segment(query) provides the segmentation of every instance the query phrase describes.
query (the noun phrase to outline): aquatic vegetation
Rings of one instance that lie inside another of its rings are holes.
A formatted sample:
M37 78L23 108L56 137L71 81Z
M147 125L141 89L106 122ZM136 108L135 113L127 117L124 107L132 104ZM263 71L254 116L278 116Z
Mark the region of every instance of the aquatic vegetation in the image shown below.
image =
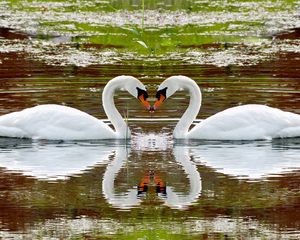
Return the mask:
M297 50L293 42L278 40L274 43L273 39L278 33L298 27L300 23L297 13L299 9L299 1L213 1L175 1L170 4L166 1L139 1L135 4L123 3L121 4L117 1L72 1L68 2L52 1L15 1L0 1L0 27L11 29L10 31L23 33L28 39L23 43L30 54L50 64L86 66L93 64L112 64L117 61L125 65L127 61L138 60L149 64L166 59L185 62L192 64L212 64L217 66L240 65L252 65L273 58L278 49L290 51ZM0 51L10 51L7 47L3 46L8 39L0 39ZM77 59L76 55L82 55L82 59ZM16 48L10 50L15 52Z

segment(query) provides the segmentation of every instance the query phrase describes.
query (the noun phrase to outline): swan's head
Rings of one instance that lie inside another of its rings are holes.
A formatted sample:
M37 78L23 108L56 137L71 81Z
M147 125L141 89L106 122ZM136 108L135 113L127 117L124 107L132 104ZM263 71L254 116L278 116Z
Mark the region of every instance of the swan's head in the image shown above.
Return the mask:
M156 97L157 99L150 111L154 111L169 97L174 94L177 90L181 88L180 83L181 85L182 80L183 80L188 77L182 76L173 76L168 78L160 84L156 93Z
M124 89L129 92L132 96L136 97L146 108L148 110L150 110L151 106L149 102L147 101L148 95L147 91L143 83L142 83L137 79L134 77L130 76L126 76L126 81L124 81Z

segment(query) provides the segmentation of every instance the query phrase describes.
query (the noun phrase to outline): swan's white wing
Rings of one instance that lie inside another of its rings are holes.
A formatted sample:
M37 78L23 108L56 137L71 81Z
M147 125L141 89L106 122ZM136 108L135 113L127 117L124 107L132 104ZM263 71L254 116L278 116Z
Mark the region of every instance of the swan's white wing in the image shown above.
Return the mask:
M218 113L206 119L193 128L188 134L188 138L193 139L230 140L245 140L266 139L290 137L295 137L300 136L300 115L288 112L281 111L281 110L263 105L244 105L242 106L234 107Z
M115 138L115 134L112 129L100 120L86 113L76 109L59 105L41 105L34 107L25 109L19 112L16 112L4 115L0 117L0 136L26 138L33 138L54 140L58 139L65 140L103 139Z

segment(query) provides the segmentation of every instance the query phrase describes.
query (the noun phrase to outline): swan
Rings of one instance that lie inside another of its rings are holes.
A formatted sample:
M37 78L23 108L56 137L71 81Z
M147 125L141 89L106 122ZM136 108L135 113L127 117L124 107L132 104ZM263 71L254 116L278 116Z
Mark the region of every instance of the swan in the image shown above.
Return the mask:
M263 105L251 104L234 107L227 109L207 118L189 130L190 126L196 118L201 106L202 97L200 89L194 80L185 76L173 76L168 78L159 85L156 95L157 100L149 111L155 111L164 101L167 98L174 94L177 90L184 89L188 91L190 96L190 101L189 106L175 127L173 134L174 138L179 139L195 139L218 140L258 140L278 138L300 137L300 115Z
M77 109L60 105L50 104L40 105L17 112L10 113L0 116L0 136L5 137L28 138L37 139L60 140L76 140L99 139L119 139L130 138L130 130L115 106L113 97L116 90L125 90L135 97L139 99L146 108L150 110L150 105L147 99L148 95L144 85L137 79L131 76L118 76L109 81L104 88L102 96L102 102L104 110L108 118L111 122L115 130L111 128L101 120Z

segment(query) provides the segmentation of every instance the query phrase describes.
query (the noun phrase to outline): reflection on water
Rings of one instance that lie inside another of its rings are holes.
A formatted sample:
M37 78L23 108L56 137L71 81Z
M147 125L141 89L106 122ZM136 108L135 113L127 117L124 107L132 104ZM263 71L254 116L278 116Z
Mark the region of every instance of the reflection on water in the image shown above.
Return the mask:
M148 197L145 195L151 194L150 191L151 185L155 188L156 194L160 199L163 204L172 208L184 209L195 201L201 193L201 179L196 167L191 161L186 148L178 147L174 147L172 153L174 156L175 164L178 164L179 167L183 168L185 174L188 181L189 188L187 192L178 192L175 187L172 186L172 182L164 182L155 171L151 170L143 177L137 188L126 189L125 193L121 194L121 193L115 194L114 187L115 178L124 163L127 159L128 155L127 149L120 149L117 153L114 160L109 164L104 174L102 185L103 192L106 199L112 206L123 209L124 208L129 208L141 204L142 199ZM159 151L156 157L160 157Z
M114 189L114 185L116 176L120 170L127 160L129 154L128 149L124 148L118 148L115 156L111 163L108 165L103 176L102 187L103 194L108 203L109 203L113 206L121 209L124 208L129 208L140 204L140 199L137 197L138 193L136 187L134 186L129 189L126 189L124 193L120 193L116 194Z
M98 143L88 143L82 142L74 143L54 142L23 140L5 138L1 138L0 141L1 146L0 153L0 166L11 172L19 173L29 177L33 177L40 180L52 181L68 179L69 177L79 175L98 164L102 164L107 163L109 157L115 149L108 145L101 145Z
M238 143L234 142L212 142L196 144L191 149L191 154L194 158L194 161L198 164L202 164L208 167L210 167L223 174L236 177L240 179L244 178L253 180L267 177L273 175L285 173L300 170L300 160L298 156L300 155L300 139L293 139L266 141L242 142Z
M224 232L230 236L236 236L238 231L244 237L254 236L275 237L278 231L284 236L288 233L277 228L281 223L267 216L260 216L256 210L259 205L259 211L280 208L285 204L297 206L299 176L297 172L300 166L299 156L300 150L300 139L287 140L248 142L212 142L200 141L174 142L169 139L168 148L162 147L163 151L154 145L167 136L149 134L142 137L152 142L151 147L146 140L144 148L138 138L133 138L131 143L120 141L67 142L37 141L1 138L0 167L0 207L10 208L0 213L0 237L17 237L19 230L29 237L36 237L43 231L44 236L61 237L80 235L96 236L114 234L134 223L134 228L121 231L131 234L149 229L149 224L157 224L157 218L164 222L157 230L167 235L178 234L192 234L196 236L209 232L216 234ZM289 227L291 236L297 232L298 219ZM31 217L21 217L16 226L14 215L31 215ZM144 214L144 220L140 223L135 214ZM172 212L178 210L176 219L171 220ZM293 184L287 186L286 175ZM284 194L284 199L278 198L279 194ZM249 228L256 230L249 235ZM46 214L42 221L37 219ZM287 209L285 214L293 215ZM249 213L253 219L247 219ZM259 222L262 217L264 223ZM183 225L179 227L181 220ZM55 233L50 231L56 229Z
M201 179L196 167L191 161L186 148L176 146L172 149L174 157L175 163L182 167L189 181L190 188L188 193L182 192L177 192L169 181L167 186L157 173L151 171L145 176L140 184L137 183L129 189L125 189L124 193L115 193L115 179L125 163L132 158L130 146L108 141L110 143L92 142L70 142L66 143L62 142L42 142L36 141L12 139L16 143L12 144L10 138L2 138L2 144L0 166L5 173L17 173L40 180L50 181L67 180L73 176L79 176L100 164L104 165L106 169L103 175L102 188L103 194L108 203L117 208L130 208L140 204L142 200L141 195L146 195L150 186L150 179L155 183L156 193L160 194L164 204L172 208L183 208L189 205L196 200L201 191ZM150 140L155 141L152 135ZM158 157L161 155L157 152Z
M141 109L140 103L126 93L116 92L115 103L121 114L129 114L129 123L133 136L131 141L80 141L76 142L40 141L0 138L0 239L251 239L298 239L300 235L300 184L299 139L245 142L193 141L174 141L171 136L175 123L171 118L180 118L189 103L186 92L178 92L153 115ZM0 114L4 114L41 104L59 104L74 107L101 119L106 118L101 103L101 93L108 80L119 75L132 75L140 79L147 87L150 96L154 98L156 88L164 79L172 75L186 75L194 79L203 91L203 104L198 118L203 119L227 108L243 104L264 104L299 114L300 91L299 28L299 1L146 1L144 28L141 32L141 8L138 1L103 1L95 7L87 0L69 2L38 1L0 1L0 82ZM166 117L167 121L157 120Z

